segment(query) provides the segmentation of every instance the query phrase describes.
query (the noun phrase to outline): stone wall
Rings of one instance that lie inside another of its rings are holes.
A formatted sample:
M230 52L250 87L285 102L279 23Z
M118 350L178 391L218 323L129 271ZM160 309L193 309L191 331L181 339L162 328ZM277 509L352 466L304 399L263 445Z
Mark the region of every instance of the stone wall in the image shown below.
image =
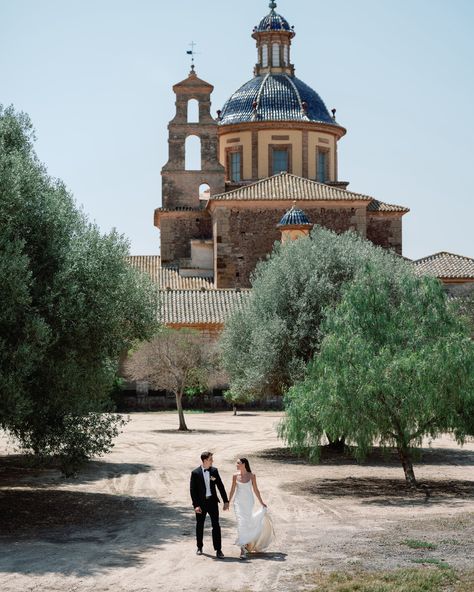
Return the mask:
M385 248L392 249L398 254L402 255L402 220L400 216L396 216L385 214L375 214L367 213L367 238L375 244Z
M168 125L168 136L169 156L168 161L162 169L162 206L169 209L188 207L198 208L200 204L199 187L204 184L209 184L211 194L222 193L225 189L224 168L218 161L218 128L217 123L211 115L211 95L213 86L198 78L193 69L187 79L173 86L176 97L176 112L175 116ZM186 139L191 136L195 136L200 139L201 151L201 165L198 170L186 170ZM197 100L199 107L199 121L188 121L188 104L189 100Z
M121 393L118 393L115 399L117 411L121 412L169 410L176 410L176 402L173 394L165 393L159 393L152 391L147 395L141 395L129 390L125 390ZM185 397L183 400L183 406L184 410L199 409L211 411L229 411L231 414L233 407L224 398L221 393L213 392L215 393L209 393L191 400ZM247 403L238 407L238 411L251 410L279 410L283 409L283 403L281 395L272 397L266 397L258 399L251 403Z
M186 207L196 208L200 207L200 200L199 189L201 185L205 184L209 185L211 195L218 194L224 192L225 187L223 170L203 170L197 171L173 170L166 170L162 168L162 200L163 206L170 209Z
M250 287L250 276L259 260L264 259L272 250L274 242L281 239L281 232L275 227L288 209L288 204L277 207L258 207L244 208L220 206L213 211L213 228L215 244L215 276L217 288ZM357 230L365 237L365 212L362 208L340 207L313 207L309 202L304 204L304 210L310 221L324 226L339 233L352 229Z
M212 239L212 228L211 219L209 213L204 211L190 211L163 213L160 216L161 242L161 257L163 263L177 262L181 259L191 258L191 239Z

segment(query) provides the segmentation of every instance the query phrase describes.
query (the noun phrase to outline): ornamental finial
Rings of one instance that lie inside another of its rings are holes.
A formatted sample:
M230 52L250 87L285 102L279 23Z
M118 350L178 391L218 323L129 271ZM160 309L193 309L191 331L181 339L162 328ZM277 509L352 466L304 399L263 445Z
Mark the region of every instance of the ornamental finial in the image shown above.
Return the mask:
M274 10L277 6L276 2L272 0L269 5L270 9L273 10Z

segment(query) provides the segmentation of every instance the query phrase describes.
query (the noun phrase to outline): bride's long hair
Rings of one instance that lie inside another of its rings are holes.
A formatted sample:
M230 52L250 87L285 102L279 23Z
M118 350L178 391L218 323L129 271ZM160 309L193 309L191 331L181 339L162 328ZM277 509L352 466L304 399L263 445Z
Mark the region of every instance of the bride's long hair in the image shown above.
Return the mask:
M248 473L251 473L251 470L249 462L247 458L243 457L239 459L242 464L244 464L245 468Z

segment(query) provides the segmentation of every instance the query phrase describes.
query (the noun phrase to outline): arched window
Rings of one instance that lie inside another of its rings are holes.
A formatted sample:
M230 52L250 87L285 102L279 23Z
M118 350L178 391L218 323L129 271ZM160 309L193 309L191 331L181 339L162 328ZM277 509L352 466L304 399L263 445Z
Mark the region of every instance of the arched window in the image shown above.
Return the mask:
M266 68L267 66L268 68L268 45L263 45L262 48L262 67Z
M201 141L199 137L195 136L189 136L186 138L185 151L185 170L201 170Z
M199 198L204 200L208 200L210 197L210 186L206 183L204 183L200 185L199 190Z
M289 47L288 45L284 45L283 49L284 63L285 66L289 65Z
M279 67L280 65L280 46L278 43L274 43L272 47L272 63L273 67Z
M199 102L195 99L191 99L188 101L187 118L187 122L190 123L195 123L199 122Z

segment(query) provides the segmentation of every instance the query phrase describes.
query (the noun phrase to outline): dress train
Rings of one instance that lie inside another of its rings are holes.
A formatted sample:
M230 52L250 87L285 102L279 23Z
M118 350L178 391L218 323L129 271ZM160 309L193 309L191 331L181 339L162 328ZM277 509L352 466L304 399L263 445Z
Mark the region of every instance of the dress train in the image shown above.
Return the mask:
M245 483L237 481L237 486L236 495L234 501L234 508L237 520L237 526L238 534L235 544L241 547L246 547L247 551L254 552L261 551L268 547L274 537L274 531L272 522L266 507L262 507L253 512L254 498L252 488L252 481Z

